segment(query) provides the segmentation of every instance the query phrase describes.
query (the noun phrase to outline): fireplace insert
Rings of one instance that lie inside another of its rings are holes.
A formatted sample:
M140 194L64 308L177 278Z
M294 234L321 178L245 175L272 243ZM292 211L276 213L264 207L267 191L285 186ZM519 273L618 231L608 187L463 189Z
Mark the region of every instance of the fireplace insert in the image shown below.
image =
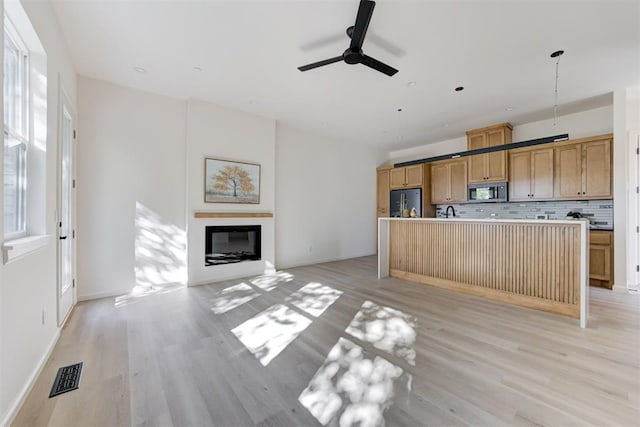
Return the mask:
M205 226L205 266L219 265L261 259L261 225L251 225L247 226Z

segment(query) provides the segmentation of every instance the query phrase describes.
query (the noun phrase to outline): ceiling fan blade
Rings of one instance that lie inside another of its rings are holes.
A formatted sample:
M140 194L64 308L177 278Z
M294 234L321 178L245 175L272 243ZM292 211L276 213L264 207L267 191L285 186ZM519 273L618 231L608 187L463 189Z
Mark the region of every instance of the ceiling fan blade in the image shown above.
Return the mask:
M306 71L326 65L327 65L344 60L342 56L337 56L339 57L336 57L317 62L298 67L299 70L303 72Z
M366 55L362 55L360 62L365 65L389 76L392 76L398 72L398 70L371 57Z
M358 51L362 48L363 43L372 15L375 6L375 2L370 0L361 0L358 11L352 35L351 36L351 43L350 45L351 49Z

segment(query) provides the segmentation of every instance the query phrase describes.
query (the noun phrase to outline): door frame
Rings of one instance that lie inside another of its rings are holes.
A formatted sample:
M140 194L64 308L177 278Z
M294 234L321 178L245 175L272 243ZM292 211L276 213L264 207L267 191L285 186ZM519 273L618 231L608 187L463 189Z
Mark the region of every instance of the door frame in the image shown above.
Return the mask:
M76 194L75 190L76 162L76 137L75 132L77 117L76 110L63 86L60 75L58 73L58 100L57 123L58 128L57 135L57 178L56 213L56 301L57 314L56 312L58 326L62 327L73 310L77 302L77 289L75 285L76 269L76 242L75 238L76 218ZM71 246L70 250L72 285L70 290L72 299L70 308L63 318L60 313L61 297L60 293L62 276L61 269L62 257L59 238L60 230L58 224L61 218L62 178L61 162L62 158L63 108L66 108L72 119L72 130L71 145L69 153L71 157L71 175L70 208L71 222L69 226Z
M632 289L640 289L640 273L637 266L640 266L640 225L640 194L637 189L640 188L640 129L629 131L628 138L628 177L629 181L628 190L628 197L627 228L629 237L627 240L627 260L628 270L627 286Z

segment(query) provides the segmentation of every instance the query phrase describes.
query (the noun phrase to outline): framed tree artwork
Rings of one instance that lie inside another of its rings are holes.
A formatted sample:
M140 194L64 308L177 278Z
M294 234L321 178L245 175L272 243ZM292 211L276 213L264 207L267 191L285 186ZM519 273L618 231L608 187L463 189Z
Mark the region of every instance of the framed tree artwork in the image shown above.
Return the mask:
M209 158L205 158L205 188L204 201L210 203L225 203L258 204L260 201L260 165L251 163L225 160Z

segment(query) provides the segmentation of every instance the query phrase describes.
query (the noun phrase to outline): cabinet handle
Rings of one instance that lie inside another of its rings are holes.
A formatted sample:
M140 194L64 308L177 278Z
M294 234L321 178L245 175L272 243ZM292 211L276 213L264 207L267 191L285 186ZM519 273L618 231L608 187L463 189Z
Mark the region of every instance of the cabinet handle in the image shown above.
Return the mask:
M582 193L580 192L576 193L579 195Z
M582 192L583 195L587 194L585 193L587 192Z

